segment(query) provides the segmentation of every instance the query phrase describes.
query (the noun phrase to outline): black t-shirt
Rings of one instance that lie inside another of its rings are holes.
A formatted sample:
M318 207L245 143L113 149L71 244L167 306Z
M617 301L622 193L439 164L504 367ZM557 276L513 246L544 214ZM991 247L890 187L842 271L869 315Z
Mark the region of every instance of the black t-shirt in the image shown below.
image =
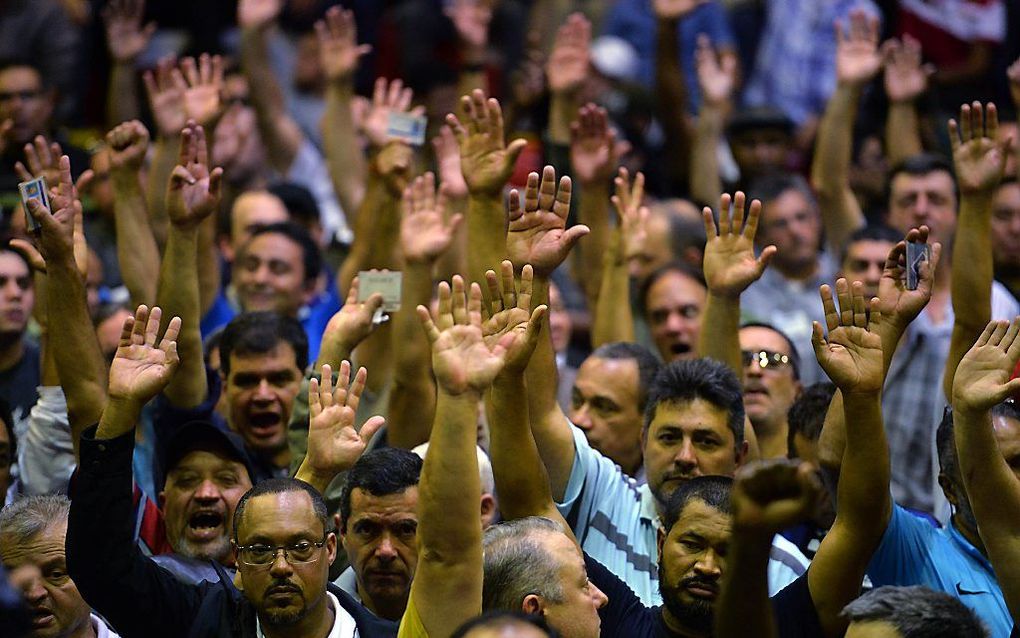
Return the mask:
M599 612L601 623L601 635L605 637L648 638L675 638L676 634L670 631L662 618L661 607L646 607L626 583L585 553L584 557L589 578L610 600ZM809 592L807 572L771 598L779 638L823 638L824 634Z
M10 405L14 422L13 426L18 434L23 434L27 426L27 422L30 410L35 404L38 398L37 388L40 384L41 378L41 364L39 347L35 342L25 338L23 355L20 361L11 368L0 373L0 397Z

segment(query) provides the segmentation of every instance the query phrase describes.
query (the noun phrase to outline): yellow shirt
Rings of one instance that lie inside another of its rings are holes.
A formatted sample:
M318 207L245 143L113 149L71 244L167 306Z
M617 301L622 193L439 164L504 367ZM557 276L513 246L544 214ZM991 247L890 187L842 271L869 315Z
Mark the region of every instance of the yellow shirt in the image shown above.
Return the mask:
M422 622L415 605L413 592L409 597L405 612L402 617L398 631L397 638L429 638L429 635Z

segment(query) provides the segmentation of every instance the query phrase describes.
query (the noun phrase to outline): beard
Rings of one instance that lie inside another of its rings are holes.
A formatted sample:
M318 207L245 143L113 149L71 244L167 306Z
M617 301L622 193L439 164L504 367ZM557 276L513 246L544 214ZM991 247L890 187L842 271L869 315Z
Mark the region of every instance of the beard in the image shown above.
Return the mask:
M712 634L714 623L714 608L712 603L705 600L697 599L689 603L681 601L680 593L684 586L674 586L667 583L665 579L661 577L663 573L660 566L660 573L659 588L661 597L666 608L675 619L684 627L696 633L708 636ZM693 579L689 578L681 582L685 583Z
M211 560L222 564L226 564L232 553L230 542L226 535L221 536L214 540L209 542L198 544L189 541L182 535L172 544L175 552L189 558L200 560Z

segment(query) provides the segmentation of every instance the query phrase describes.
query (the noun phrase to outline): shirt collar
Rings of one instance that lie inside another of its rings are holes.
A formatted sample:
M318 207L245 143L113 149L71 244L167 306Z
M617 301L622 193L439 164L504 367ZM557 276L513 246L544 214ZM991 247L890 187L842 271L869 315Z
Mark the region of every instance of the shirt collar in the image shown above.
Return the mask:
M640 505L639 516L641 520L650 522L657 528L661 528L662 524L657 509L656 500L650 489L646 483L638 487L640 498Z
M963 552L968 555L982 566L987 572L992 572L993 569L987 557L964 536L957 528L954 521L950 520L949 524L945 528L949 537L958 547Z

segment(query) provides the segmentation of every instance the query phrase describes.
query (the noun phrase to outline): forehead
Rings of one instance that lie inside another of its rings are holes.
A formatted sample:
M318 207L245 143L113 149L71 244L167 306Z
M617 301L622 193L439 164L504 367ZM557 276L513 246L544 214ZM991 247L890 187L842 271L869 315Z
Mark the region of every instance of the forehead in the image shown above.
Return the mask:
M611 395L618 394L622 391L635 389L638 382L638 367L635 359L610 359L593 356L589 356L582 364L578 371L576 379L577 385L593 392L607 393Z
M266 261L275 259L289 262L296 265L303 264L303 250L301 245L287 236L276 232L266 232L255 236L250 240L245 250L245 256L258 258Z
M686 504L669 532L669 536L678 537L687 534L694 534L705 538L712 542L724 542L728 540L731 534L732 516L716 509L701 499L695 498Z
M197 472L214 472L226 470L232 470L247 477L247 472L244 465L235 460L222 451L215 449L195 449L183 456L180 460L168 473L168 478L174 474L188 471Z
M232 219L236 225L246 226L254 223L265 224L286 221L289 215L283 203L275 196L269 193L260 192L242 195L235 203L232 209Z
M894 244L886 241L869 239L865 239L853 242L847 247L847 260L885 261L889 251L893 248Z
M674 401L661 403L656 407L654 415L650 424L650 430L654 431L660 428L669 427L677 427L686 432L692 432L700 430L710 430L732 441L733 437L729 427L729 415L726 410L700 398L680 402Z
M322 524L316 515L310 496L302 490L279 493L263 494L252 498L246 503L237 536L244 545L249 538L286 539L303 535L318 536L324 531Z
M748 326L740 329L739 336L740 345L742 349L757 349L768 350L788 355L792 354L786 340L774 330L759 326Z
M410 486L401 492L380 496L376 496L361 488L354 488L351 492L351 519L368 518L381 520L388 519L405 520L409 518L417 520L418 486Z
M1014 210L1020 209L1020 183L1016 182L1010 182L1000 186L995 193L994 204L997 208L1006 208Z
M904 172L898 173L891 181L891 192L894 197L921 192L936 193L948 197L952 197L954 193L954 182L952 176L944 170L936 170L923 174L917 175Z
M11 535L0 535L0 553L3 557L3 564L7 566L18 566L24 564L30 564L41 565L55 558L62 559L65 553L64 548L67 525L66 520L55 522L22 542L16 542Z
M41 79L37 71L31 67L23 66L13 66L0 72L0 87L5 88L39 88L41 84Z
M584 559L576 544L563 533L546 530L533 532L535 540L541 545L544 550L554 557L563 575L567 577L578 576L585 572Z
M550 307L558 306L562 307L563 303L562 296L558 287L554 283L550 282L548 290L549 300Z
M230 352L230 371L232 376L238 373L268 373L285 369L297 369L296 354L291 344L282 338L272 349L264 353L240 354L236 352Z
M29 275L29 270L23 259L19 256L9 251L2 251L0 254L0 275L7 277L23 277Z
M675 271L671 271L659 277L649 289L647 303L649 307L665 307L692 304L699 305L703 304L706 296L705 289L688 275Z
M814 212L814 207L812 202L806 195L796 188L787 188L776 197L765 204L762 209L762 217L766 220L772 220L784 218L801 213L805 211Z

